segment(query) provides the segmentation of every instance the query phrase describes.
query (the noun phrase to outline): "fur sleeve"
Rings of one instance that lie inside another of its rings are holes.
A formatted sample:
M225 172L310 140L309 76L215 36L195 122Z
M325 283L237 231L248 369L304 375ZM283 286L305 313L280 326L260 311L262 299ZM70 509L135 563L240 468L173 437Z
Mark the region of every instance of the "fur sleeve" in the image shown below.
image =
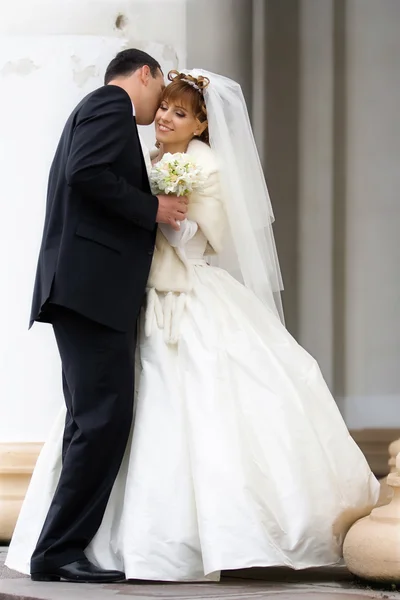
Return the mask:
M223 239L227 224L226 214L221 192L219 177L218 161L212 149L204 143L194 139L189 145L187 152L202 169L206 177L206 181L202 187L192 193L189 200L188 217L189 219L197 222L204 235L206 236L209 244L209 253L217 253L221 251L223 244Z
M222 250L224 234L226 227L226 217L224 208L221 197L219 179L217 171L209 175L206 183L202 189L197 191L191 195L188 211L188 218L196 222L206 237L209 245L209 253L216 254Z

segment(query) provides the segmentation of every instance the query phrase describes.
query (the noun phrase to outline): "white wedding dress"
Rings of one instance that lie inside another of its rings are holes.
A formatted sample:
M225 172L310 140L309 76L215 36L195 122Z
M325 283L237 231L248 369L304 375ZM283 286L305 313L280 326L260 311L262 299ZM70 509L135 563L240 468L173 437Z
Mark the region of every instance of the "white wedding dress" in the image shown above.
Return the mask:
M142 369L133 434L99 531L87 550L88 557L103 567L124 569L128 578L175 581L218 579L220 571L258 566L284 565L297 569L333 564L340 560L343 538L349 525L368 512L378 499L379 485L350 435L314 359L296 343L277 317L254 294L222 270L208 266L203 256L207 241L200 231L186 245L186 256L193 265L195 282L180 323L180 338L177 346L166 345L157 326L148 338L141 330L140 347ZM61 444L65 414L63 410L40 456L17 525L6 563L9 567L28 574L30 559L56 485L61 465Z

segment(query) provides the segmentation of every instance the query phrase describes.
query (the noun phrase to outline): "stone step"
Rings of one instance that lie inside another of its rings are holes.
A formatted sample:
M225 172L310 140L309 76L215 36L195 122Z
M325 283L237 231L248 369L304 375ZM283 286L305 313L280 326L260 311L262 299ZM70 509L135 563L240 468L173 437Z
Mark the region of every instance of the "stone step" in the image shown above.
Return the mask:
M98 585L59 583L44 583L32 582L29 577L11 571L3 566L7 550L4 548L0 550L0 600L115 600L119 598L133 598L137 600L148 600L152 598L163 600L193 600L200 599L215 600L219 599L234 600L339 600L400 599L400 594L393 592L382 592L369 589L360 589L344 567L329 567L298 572L282 568L266 568L237 571L225 574L220 583L201 583L181 584L153 582L131 582L120 584Z

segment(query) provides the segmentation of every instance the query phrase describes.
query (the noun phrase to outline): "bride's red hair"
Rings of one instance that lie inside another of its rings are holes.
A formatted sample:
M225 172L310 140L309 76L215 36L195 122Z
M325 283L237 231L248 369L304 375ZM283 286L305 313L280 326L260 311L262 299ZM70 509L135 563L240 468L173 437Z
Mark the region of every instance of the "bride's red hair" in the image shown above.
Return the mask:
M187 74L173 70L168 73L168 78L171 83L164 90L161 101L180 103L184 108L189 109L200 123L207 123L207 112L203 94L203 90L208 86L209 82L207 78L201 76L197 78ZM197 139L209 144L208 123L206 128L203 132ZM193 83L198 89L192 86Z

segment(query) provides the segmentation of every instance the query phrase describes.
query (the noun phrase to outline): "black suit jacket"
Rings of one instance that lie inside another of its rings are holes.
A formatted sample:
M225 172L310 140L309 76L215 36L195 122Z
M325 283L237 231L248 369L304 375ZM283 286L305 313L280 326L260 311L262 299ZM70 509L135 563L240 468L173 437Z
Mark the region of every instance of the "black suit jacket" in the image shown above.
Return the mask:
M48 309L49 301L73 310L97 322L121 331L127 331L136 321L143 298L154 247L158 201L151 193L135 120L132 114L132 104L127 93L119 87L110 85L102 87L88 95L75 109L66 123L50 170L45 221L34 290L30 326L35 320L51 322L51 313Z

